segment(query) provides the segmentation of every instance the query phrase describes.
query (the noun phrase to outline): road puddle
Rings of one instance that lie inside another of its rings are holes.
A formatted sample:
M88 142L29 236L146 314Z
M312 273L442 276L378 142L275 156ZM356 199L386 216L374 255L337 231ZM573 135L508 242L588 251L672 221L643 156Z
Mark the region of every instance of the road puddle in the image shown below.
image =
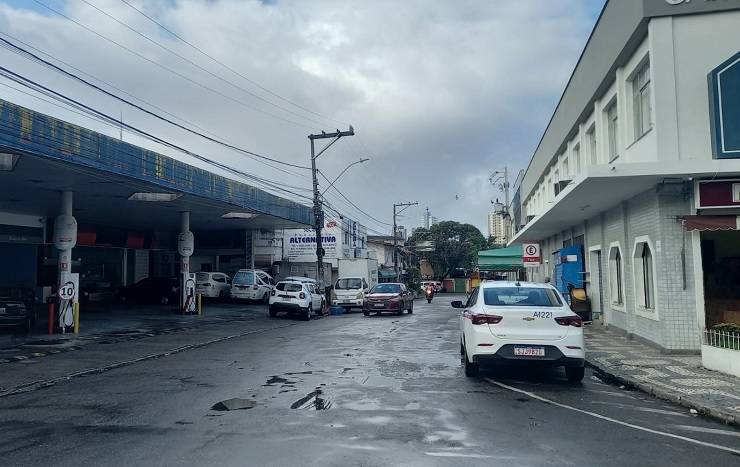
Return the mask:
M333 403L330 399L328 399L321 388L317 387L316 389L300 399L291 404L291 409L311 410L311 409L319 411L322 410L326 410L332 407Z

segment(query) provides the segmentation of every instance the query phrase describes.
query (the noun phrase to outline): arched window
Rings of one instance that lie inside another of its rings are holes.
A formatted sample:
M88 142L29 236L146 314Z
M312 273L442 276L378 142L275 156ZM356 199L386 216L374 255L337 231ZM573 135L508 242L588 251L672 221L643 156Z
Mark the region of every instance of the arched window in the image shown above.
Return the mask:
M655 306L654 266L652 251L650 245L646 240L635 244L634 260L633 263L635 278L635 285L636 299L638 307L647 310L653 310Z
M619 246L614 246L610 248L609 263L609 277L610 295L611 303L615 305L624 305L623 282L623 269L621 251Z

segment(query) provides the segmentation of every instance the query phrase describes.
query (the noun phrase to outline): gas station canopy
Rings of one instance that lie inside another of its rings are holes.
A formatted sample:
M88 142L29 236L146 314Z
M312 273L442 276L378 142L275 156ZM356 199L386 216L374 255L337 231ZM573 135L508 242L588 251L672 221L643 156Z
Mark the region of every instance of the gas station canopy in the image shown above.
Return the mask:
M178 229L181 211L191 211L191 228L199 230L261 229L294 228L312 224L314 215L309 207L166 156L7 102L0 99L0 211L54 218L59 213L60 191L74 192L75 217L82 222L142 229Z

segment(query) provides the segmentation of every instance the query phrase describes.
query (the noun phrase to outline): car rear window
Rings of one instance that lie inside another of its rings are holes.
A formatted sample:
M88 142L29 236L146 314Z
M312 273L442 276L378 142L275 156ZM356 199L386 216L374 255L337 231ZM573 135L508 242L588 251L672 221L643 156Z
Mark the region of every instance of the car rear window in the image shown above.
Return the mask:
M335 289L341 289L362 289L362 279L358 278L346 278L344 279L339 279L336 283Z
M484 304L494 306L528 306L551 307L557 307L562 306L562 302L554 290L547 288L519 287L492 287L483 290Z
M200 273L196 273L196 281L200 282L204 282L209 280L209 274L207 273L202 272Z
M377 284L371 291L371 293L401 293L401 286L398 284Z
M285 282L281 282L276 285L276 289L279 291L292 292L299 292L303 290L303 288L302 284L296 283Z
M254 273L249 271L240 271L234 276L233 283L237 285L254 285Z

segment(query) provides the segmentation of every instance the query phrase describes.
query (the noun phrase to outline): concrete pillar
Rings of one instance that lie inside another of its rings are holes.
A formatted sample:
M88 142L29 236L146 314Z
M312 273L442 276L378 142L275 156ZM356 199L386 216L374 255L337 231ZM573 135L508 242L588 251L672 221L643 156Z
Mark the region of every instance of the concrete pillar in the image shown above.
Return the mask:
M181 273L185 273L190 272L190 257L193 251L193 237L192 232L190 232L190 211L183 211L181 214L181 222L180 235L178 239L178 251L181 259L180 268Z
M54 230L54 242L55 246L58 251L58 282L60 282L63 274L71 272L72 250L76 243L77 237L77 226L76 221L73 216L73 193L69 191L64 191L61 195L60 215L55 219Z
M253 269L255 268L255 251L257 232L256 230L252 230L251 233L251 241L250 268Z

